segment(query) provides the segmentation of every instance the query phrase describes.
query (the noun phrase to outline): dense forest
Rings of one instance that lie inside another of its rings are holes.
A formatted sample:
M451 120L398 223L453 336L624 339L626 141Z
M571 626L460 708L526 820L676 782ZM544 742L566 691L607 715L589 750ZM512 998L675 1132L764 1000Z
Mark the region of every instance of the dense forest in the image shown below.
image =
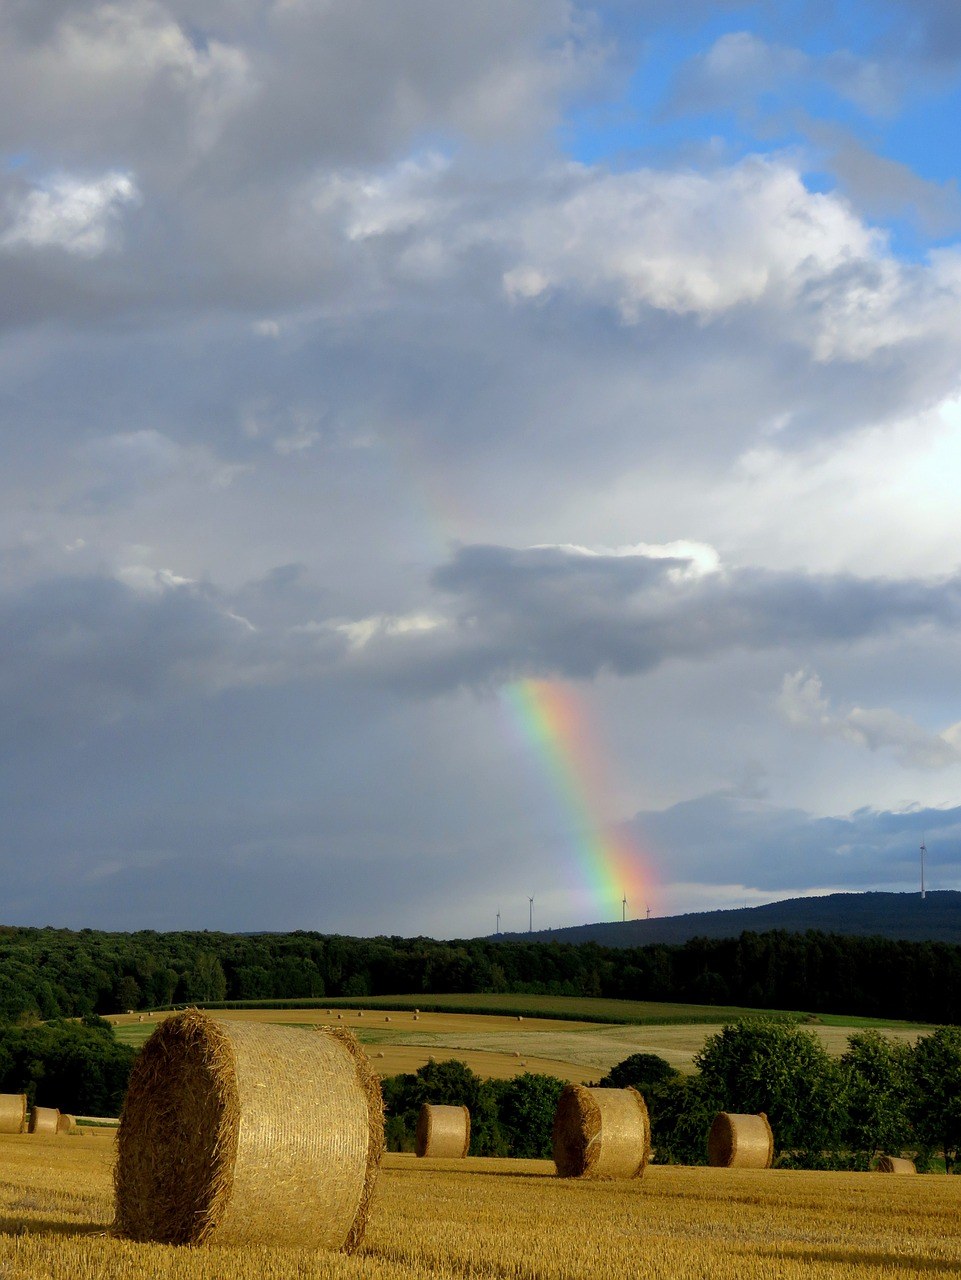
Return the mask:
M481 939L451 942L391 937L362 939L306 933L241 935L204 932L118 933L1 927L0 932L0 1019L51 1018L166 1006L176 1003L377 996L404 993L537 993L705 1003L902 1018L933 1023L961 1023L961 946L817 933L746 933L735 939L694 939L682 945L610 949L591 944L581 946Z

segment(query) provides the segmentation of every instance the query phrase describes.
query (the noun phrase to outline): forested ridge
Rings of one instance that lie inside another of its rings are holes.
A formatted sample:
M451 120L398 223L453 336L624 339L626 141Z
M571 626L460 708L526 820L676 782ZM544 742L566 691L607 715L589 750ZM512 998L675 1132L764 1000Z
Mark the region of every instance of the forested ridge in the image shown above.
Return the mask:
M598 946L477 939L447 942L423 938L382 937L367 939L309 933L240 935L208 932L118 933L0 926L0 1018L49 1018L167 1006L176 1003L378 996L405 993L526 993L723 1004L897 1018L934 1023L961 1023L961 945L817 933L746 933L734 939L694 939L684 944L611 949Z

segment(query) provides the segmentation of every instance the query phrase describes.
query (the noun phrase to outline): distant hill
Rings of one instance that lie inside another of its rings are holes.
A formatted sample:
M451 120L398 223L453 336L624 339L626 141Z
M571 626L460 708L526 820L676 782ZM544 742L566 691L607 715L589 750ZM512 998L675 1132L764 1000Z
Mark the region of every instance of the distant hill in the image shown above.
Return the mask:
M767 932L775 929L798 933L813 930L844 935L873 936L912 941L937 941L961 944L961 891L933 891L923 901L918 893L867 892L863 893L838 893L816 897L795 898L760 906L695 913L658 918L599 923L549 930L498 935L505 940L575 943L593 942L609 947L636 947L655 943L680 944L696 937L715 938L736 937L745 932Z

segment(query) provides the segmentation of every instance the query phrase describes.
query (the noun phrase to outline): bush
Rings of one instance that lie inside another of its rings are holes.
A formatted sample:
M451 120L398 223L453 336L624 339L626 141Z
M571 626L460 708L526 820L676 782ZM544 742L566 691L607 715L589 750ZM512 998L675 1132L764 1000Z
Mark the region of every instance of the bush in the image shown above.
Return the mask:
M36 1026L0 1026L0 1092L26 1092L30 1105L56 1107L65 1112L99 1115L117 1115L121 1107L136 1054L134 1050L117 1042L109 1025L97 1019L98 1025L84 1025L59 1020Z

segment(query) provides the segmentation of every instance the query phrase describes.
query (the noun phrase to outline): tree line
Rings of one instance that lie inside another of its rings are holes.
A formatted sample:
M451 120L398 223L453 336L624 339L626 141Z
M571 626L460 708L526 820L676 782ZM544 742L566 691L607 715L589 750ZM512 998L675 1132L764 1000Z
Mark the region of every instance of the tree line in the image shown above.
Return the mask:
M193 1003L444 993L517 993L604 997L844 1013L940 1023L961 1023L961 945L780 931L728 939L695 939L683 944L614 949L601 946L477 939L447 942L423 938L382 937L363 939L304 932L246 935L207 932L119 933L2 927L0 931L0 1018L57 1018Z
M656 1054L633 1054L596 1083L604 1087L636 1087L646 1100L650 1115L654 1157L659 1163L706 1164L709 1127L719 1111L768 1114L775 1140L775 1166L796 1168L868 1170L880 1154L909 1154L922 1172L942 1159L948 1172L955 1170L961 1157L961 1028L943 1026L911 1046L870 1030L854 1033L840 1059L830 1058L818 1039L803 1026L754 1018L728 1026L707 1040L691 1075L682 1075ZM387 1146L394 1150L412 1150L420 1104L466 1105L472 1114L470 1154L550 1158L552 1118L563 1083L553 1077L528 1073L507 1081L482 1080L461 1061L429 1063L417 1072L384 1080Z

